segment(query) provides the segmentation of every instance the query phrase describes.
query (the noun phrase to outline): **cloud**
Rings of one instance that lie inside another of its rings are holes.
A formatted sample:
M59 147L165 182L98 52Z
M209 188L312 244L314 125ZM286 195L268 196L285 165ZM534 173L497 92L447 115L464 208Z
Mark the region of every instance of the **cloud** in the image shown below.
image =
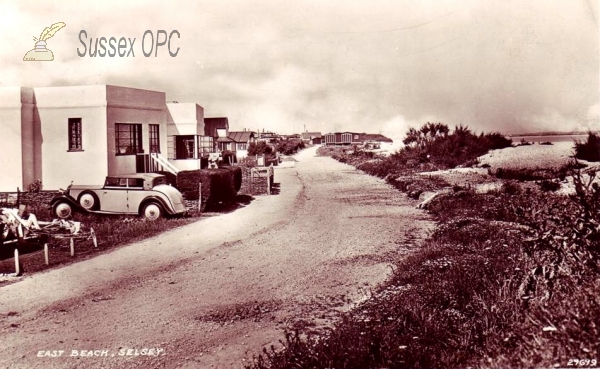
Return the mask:
M327 131L342 130L381 132L396 129L388 125L423 124L428 116L449 125L465 124L478 131L524 132L534 130L566 130L597 125L597 103L600 99L598 24L588 5L597 10L597 2L549 2L540 0L491 2L449 0L443 1L404 2L377 0L270 2L265 0L182 2L175 6L159 1L132 2L114 1L96 3L68 1L60 3L29 1L0 3L0 20L11 29L1 36L0 61L4 67L0 85L42 86L70 84L120 84L133 87L165 91L169 100L200 103L208 116L227 115L233 128L264 128L288 133L304 129ZM78 34L84 28L90 37L136 37L136 58L81 58L77 56ZM182 37L176 41L181 53L175 58L163 54L155 59L141 56L141 37L146 29L177 29ZM59 20L67 24L48 44L57 59L51 63L25 63L20 60L33 45L32 37L39 34L44 27Z

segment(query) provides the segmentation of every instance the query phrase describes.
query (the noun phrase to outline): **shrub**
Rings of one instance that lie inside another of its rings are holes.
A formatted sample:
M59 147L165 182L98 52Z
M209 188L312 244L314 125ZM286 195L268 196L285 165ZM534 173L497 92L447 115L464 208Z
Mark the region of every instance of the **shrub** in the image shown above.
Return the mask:
M403 142L407 145L392 157L405 163L416 161L420 163L430 162L440 169L453 168L460 165L475 165L478 157L494 149L500 149L512 146L512 141L499 133L490 133L477 135L473 134L469 128L461 125L456 127L452 133L446 125L428 123L419 130L411 129Z
M287 155L291 155L299 151L300 150L305 148L305 145L303 141L299 139L291 139L287 140L283 140L277 143L276 150L282 154Z
M222 152L222 157L223 161L221 162L226 166L231 164L229 163L235 163L238 161L234 152L229 150L226 150Z
M233 177L238 175L238 170L229 168L222 168L220 169L206 169L186 171L179 172L177 176L177 186L184 196L186 200L198 200L199 190L200 184L202 184L202 198L208 207L220 202L229 202L233 201L237 193L237 180ZM239 169L239 174L241 174L241 169Z
M243 173L242 172L242 168L238 166L233 166L231 167L227 167L223 168L226 169L232 172L234 189L236 193L240 190L242 182Z
M263 141L259 141L261 142L254 143L254 142L249 144L248 149L248 154L249 156L253 156L273 153L273 149L270 145Z
M554 180L543 180L537 184L539 185L541 190L545 192L549 192L547 191L553 192L557 191L560 187L560 183Z
M37 180L29 184L28 189L29 192L33 192L35 193L39 192L44 188L40 179Z
M600 135L596 133L589 131L586 141L576 140L574 149L575 151L575 158L590 161L600 161Z

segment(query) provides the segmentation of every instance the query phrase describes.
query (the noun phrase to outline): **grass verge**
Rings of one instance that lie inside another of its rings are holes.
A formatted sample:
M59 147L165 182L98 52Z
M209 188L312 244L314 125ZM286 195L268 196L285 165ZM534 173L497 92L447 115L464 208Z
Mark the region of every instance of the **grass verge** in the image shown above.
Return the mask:
M202 213L192 212L184 216L169 218L162 218L155 221L148 221L140 217L132 216L91 214L75 214L73 220L81 222L83 226L82 231L87 233L92 227L98 239L98 245L96 249L91 240L75 240L75 256L71 258L69 241L65 239L51 239L49 243L49 265L45 265L42 245L34 244L23 247L20 259L22 273L30 275L96 256L128 244L143 240L197 221L204 217L216 216L220 214L233 211L250 203L253 199L248 196L237 196L235 202L215 206L212 211ZM14 273L15 268L12 250L5 249L0 262L0 274L7 274ZM29 206L28 211L33 214L40 220L47 220L52 219L51 210L46 206ZM15 280L4 280L0 285L6 284Z
M414 253L396 264L392 278L377 290L369 300L350 312L343 314L331 330L319 336L300 329L287 332L282 342L283 349L270 348L255 356L247 368L387 368L544 367L565 367L576 362L587 366L598 358L600 329L600 189L591 183L583 183L580 176L576 195L568 198L541 191L522 189L512 181L498 190L483 195L467 189L438 196L429 205L428 209L438 222L436 230Z

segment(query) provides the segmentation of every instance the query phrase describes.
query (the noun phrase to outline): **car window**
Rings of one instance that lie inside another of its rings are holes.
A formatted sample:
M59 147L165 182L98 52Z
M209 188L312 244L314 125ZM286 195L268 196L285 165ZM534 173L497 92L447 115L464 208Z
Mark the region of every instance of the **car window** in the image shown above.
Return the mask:
M128 187L133 188L143 188L144 184L144 180L141 178L129 178L128 181Z
M105 186L114 187L118 187L119 185L119 178L109 177L107 178L106 179Z
M155 178L153 182L153 187L156 186L164 184L166 184L166 178L164 177L157 177L159 178Z

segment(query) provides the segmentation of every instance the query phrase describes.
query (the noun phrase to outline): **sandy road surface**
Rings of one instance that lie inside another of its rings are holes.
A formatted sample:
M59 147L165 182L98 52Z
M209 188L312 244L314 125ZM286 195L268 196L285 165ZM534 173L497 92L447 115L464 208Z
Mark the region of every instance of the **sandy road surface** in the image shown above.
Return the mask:
M209 218L95 258L27 278L20 282L0 288L0 368L166 368L241 367L244 359L280 340L284 328L304 324L328 324L336 312L365 297L370 287L384 280L390 271L389 260L410 250L432 224L404 196L381 181L327 157L316 157L314 148L299 153L294 167L275 169L276 182L282 183L280 194L260 197L247 206L231 213ZM73 349L87 357L72 357Z

